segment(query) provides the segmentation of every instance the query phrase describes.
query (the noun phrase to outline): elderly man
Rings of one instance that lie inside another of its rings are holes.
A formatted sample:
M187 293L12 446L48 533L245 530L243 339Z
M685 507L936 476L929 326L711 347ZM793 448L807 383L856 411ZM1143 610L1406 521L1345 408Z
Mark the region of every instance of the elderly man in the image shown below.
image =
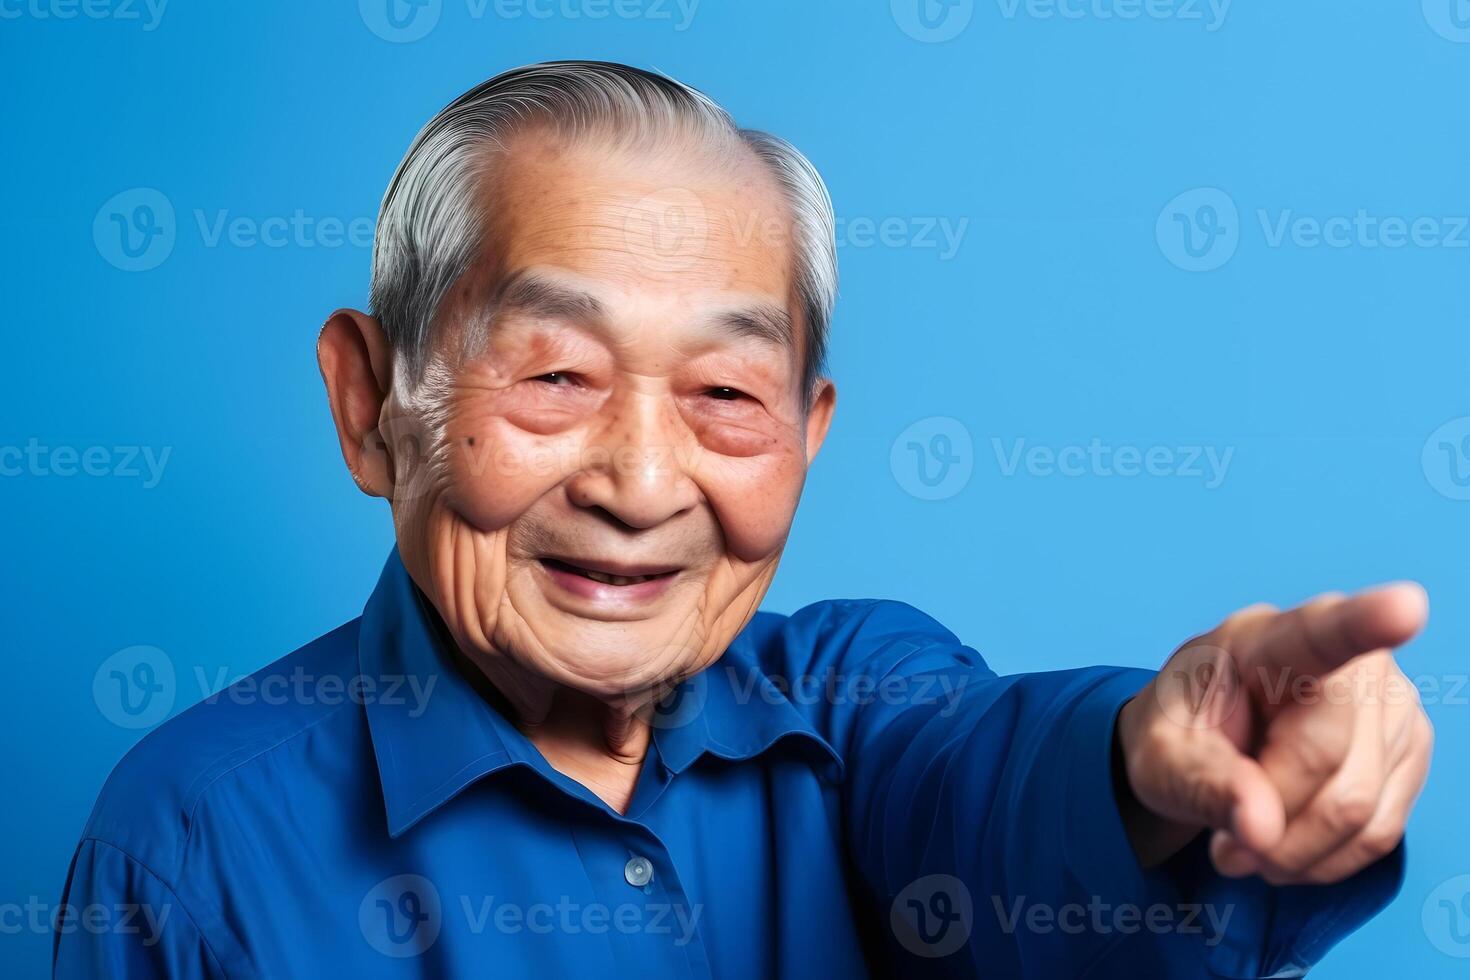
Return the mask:
M1160 674L1104 667L1000 678L943 626L903 603L822 601L789 617L756 611L776 570L806 475L833 418L835 391L822 366L836 287L833 210L816 170L784 141L737 126L707 97L670 79L614 64L540 64L493 77L437 114L412 143L382 202L369 313L340 310L322 328L318 355L346 464L362 491L389 500L398 542L362 615L248 679L295 695L266 699L231 690L172 719L130 751L105 786L70 868L66 902L137 908L136 929L61 931L55 966L59 977L587 976L772 977L891 975L1256 977L1297 975L1391 898L1401 882L1403 826L1428 770L1431 729L1390 652L1421 628L1427 602L1412 584L1320 598L1288 612L1253 606L1182 646Z

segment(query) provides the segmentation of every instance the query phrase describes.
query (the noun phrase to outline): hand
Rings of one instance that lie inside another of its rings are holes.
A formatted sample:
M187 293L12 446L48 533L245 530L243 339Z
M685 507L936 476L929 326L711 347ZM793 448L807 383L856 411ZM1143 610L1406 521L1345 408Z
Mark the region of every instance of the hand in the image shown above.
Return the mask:
M1407 818L1427 776L1434 734L1414 687L1398 668L1391 651L1419 632L1428 612L1423 588L1406 582L1352 595L1324 595L1285 613L1263 604L1242 610L1176 651L1153 681L1120 711L1116 735L1126 779L1120 779L1119 805L1136 852L1146 867L1164 861L1205 828L1213 829L1209 852L1218 871L1229 876L1259 874L1273 885L1338 882L1391 852L1402 838Z

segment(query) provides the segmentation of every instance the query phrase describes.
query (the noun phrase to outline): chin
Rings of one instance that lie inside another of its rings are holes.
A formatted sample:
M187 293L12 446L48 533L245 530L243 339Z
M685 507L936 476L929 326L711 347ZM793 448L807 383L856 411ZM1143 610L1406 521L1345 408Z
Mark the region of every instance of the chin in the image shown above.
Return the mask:
M567 684L595 697L610 701L628 697L636 698L650 691L661 693L660 688L705 667L698 650L675 643L650 631L645 638L640 630L611 635L601 626L569 632L567 646L546 650L557 672L565 675Z
M538 566L517 568L506 585L506 604L514 615L499 614L494 644L537 674L596 697L612 700L645 692L709 666L705 648L710 632L701 615L706 605L701 582L684 575L658 589L629 585L575 584L570 590L555 583L564 573Z

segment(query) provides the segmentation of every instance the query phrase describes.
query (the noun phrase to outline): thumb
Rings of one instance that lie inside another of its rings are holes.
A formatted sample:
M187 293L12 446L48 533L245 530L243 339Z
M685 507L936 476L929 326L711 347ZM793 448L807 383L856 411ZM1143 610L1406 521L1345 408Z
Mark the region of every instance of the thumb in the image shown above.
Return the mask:
M1218 792L1226 807L1221 819L1206 822L1218 831L1216 838L1223 836L1254 852L1261 853L1275 846L1285 833L1285 805L1278 789L1257 761L1241 753L1227 743L1228 758L1222 759L1219 774L1210 774L1205 778L1218 778L1222 784Z
M1139 793L1142 802L1160 815L1185 824L1207 827L1225 834L1251 851L1268 851L1285 833L1285 806L1279 791L1258 762L1240 751L1224 734L1213 730L1192 733L1178 742L1167 765L1154 768L1153 791Z

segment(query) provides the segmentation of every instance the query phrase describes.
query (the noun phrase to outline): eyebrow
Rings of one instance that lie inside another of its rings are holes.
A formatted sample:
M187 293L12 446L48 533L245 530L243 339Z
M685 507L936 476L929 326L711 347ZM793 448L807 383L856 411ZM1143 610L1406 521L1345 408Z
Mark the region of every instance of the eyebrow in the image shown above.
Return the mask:
M608 319L608 308L594 295L532 271L522 271L505 280L497 289L492 299L492 320L510 311L536 316L604 324ZM781 350L794 351L796 347L793 322L786 310L772 304L758 303L751 306L721 310L705 320L711 326L741 338L749 338Z
M604 321L607 317L606 307L594 296L589 293L557 282L535 272L521 272L509 278L498 287L492 299L493 317L511 310L539 316L587 321Z
M739 337L749 337L776 348L789 351L795 351L794 331L791 318L785 310L770 304L757 304L753 306L723 311L713 316L710 323Z

